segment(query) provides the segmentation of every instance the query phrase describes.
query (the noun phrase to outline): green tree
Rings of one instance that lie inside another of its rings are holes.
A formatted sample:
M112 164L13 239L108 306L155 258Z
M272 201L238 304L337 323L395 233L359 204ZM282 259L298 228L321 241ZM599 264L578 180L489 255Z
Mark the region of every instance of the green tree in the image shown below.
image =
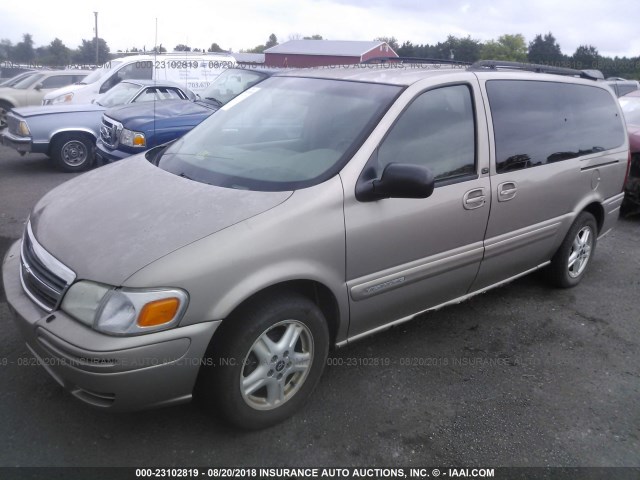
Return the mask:
M31 35L27 33L23 35L23 41L18 43L13 49L13 60L20 63L26 63L34 61L35 57L34 43Z
M499 37L497 41L491 40L483 44L481 51L481 59L487 59L524 62L527 60L527 47L524 36L520 34L506 34Z
M14 47L12 43L9 39L0 39L0 60L7 61L13 58L13 51Z
M163 53L167 52L167 49L161 44L159 45L154 47L151 51L151 52L158 53ZM130 51L134 51L133 49ZM135 51L137 51L136 49Z
M386 42L396 53L400 47L396 38L392 36L390 37L381 36L381 37L374 38L374 41Z
M323 36L318 34L315 34L311 36L306 36L302 38L305 40L323 40Z
M174 51L191 51L191 47L188 46L183 44L179 44L174 47Z
M216 43L212 43L208 50L208 52L223 52L224 50Z
M83 39L81 44L77 49L73 57L75 62L83 64L94 64L96 60L96 39L94 38L90 40ZM105 40L101 38L98 38L98 64L106 63L109 59L109 54L110 50Z
M572 63L572 67L578 69L597 69L598 67L600 57L597 48L591 45L580 45L576 50L573 55L571 59Z
M272 33L269 37L265 45L265 49L267 49L275 46L278 45L278 41L276 35Z
M458 38L450 34L445 42L440 42L435 46L436 53L435 58L444 59L448 59L466 62L474 62L480 59L481 49L482 45L480 41L473 39L469 36L465 38Z
M416 47L418 47L419 46L415 46L409 41L405 41L398 49L394 49L398 55L398 56L403 57L413 57L417 56L416 53Z
M529 43L528 56L528 60L533 63L561 66L564 62L564 57L561 51L560 46L550 31L549 33L543 36L539 34L535 37L533 41Z
M60 66L69 65L71 58L71 50L67 47L64 44L59 38L55 38L49 45L47 55L45 61L48 65L55 66Z

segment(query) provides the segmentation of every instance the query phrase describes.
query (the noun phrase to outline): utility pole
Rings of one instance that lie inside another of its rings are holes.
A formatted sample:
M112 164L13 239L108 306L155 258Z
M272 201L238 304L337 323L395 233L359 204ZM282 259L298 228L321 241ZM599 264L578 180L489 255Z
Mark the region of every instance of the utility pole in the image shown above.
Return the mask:
M96 53L95 64L97 68L99 61L99 53L98 32L98 12L96 11L97 12L93 12L95 16L95 33Z

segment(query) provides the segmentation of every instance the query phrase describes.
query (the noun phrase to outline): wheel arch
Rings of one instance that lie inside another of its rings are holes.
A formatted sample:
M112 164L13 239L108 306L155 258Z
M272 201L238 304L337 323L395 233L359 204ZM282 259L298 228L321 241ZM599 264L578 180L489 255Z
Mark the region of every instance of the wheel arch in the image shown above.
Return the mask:
M605 218L605 212L603 207L601 203L597 202L592 202L585 206L582 210L591 213L595 217L599 235L602 231L603 226Z
M80 134L91 137L94 144L97 140L97 133L92 130L88 128L65 128L63 129L59 129L52 132L49 138L49 143L48 152L50 155L52 146L56 140L58 140L62 135L69 134Z
M269 297L289 292L296 293L305 297L312 301L321 311L326 320L329 331L330 345L335 345L339 336L342 317L338 300L330 288L318 281L307 279L296 279L283 281L269 286L253 293L236 305L231 312L227 319L222 322L221 328L216 331L213 338L225 331L224 327L226 322L232 322L235 313L251 304L259 302Z

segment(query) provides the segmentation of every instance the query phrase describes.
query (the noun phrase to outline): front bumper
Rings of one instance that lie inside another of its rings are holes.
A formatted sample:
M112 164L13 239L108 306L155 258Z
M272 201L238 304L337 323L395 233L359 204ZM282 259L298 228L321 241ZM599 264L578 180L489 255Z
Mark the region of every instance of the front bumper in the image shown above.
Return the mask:
M23 137L15 135L11 133L6 129L0 132L0 143L5 146L12 148L23 154L28 153L32 151L32 141L31 137Z
M97 143L95 152L95 156L96 164L101 165L111 163L137 154L123 151L118 149L113 150L109 150L105 149L101 143ZM142 153L144 150L141 151L136 153Z
M57 382L79 399L94 406L116 411L126 411L170 405L189 401L209 342L221 321L205 322L150 334L127 337L119 337L102 334L81 324L59 310L48 314L33 303L22 289L19 276L20 260L20 240L11 246L3 262L3 281L7 299L17 325L29 349L42 365Z

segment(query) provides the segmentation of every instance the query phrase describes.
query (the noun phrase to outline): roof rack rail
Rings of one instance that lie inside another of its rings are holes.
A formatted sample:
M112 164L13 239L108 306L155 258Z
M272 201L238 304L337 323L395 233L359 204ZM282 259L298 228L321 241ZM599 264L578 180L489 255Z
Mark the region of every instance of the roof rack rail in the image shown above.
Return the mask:
M373 57L361 63L387 63L392 62L413 63L436 64L443 64L460 65L469 66L472 64L469 62L457 61L458 60L442 59L427 58L417 57Z
M569 76L576 76L587 79L594 80L604 80L604 75L598 70L578 70L569 68L538 64L497 60L481 60L474 63L470 66L470 70L492 70L505 69L518 70Z

